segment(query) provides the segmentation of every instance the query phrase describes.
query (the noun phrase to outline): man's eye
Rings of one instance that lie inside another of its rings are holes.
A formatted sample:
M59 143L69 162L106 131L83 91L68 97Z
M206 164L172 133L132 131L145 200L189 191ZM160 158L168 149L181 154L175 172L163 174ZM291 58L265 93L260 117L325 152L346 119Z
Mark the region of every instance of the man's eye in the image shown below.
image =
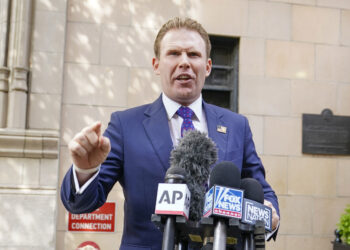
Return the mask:
M179 55L180 53L176 51L173 51L169 52L169 55Z
M189 56L192 57L197 57L200 55L198 53L194 52L189 52Z

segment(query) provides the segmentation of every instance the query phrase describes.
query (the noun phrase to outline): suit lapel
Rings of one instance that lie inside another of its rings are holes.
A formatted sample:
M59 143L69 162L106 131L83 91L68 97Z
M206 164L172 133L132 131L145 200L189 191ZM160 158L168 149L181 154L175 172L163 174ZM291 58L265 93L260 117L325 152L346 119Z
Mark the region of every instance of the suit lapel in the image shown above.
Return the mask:
M218 126L222 126L227 128L227 126L224 122L222 118L223 114L219 112L219 109L218 109L213 106L203 102L203 107L206 115L208 130L208 134L210 138L214 141L217 146L218 150L218 161L223 161L225 158L225 152L226 152L228 133L231 132L227 130L226 133L220 132L218 130Z
M147 135L152 144L153 147L165 170L169 168L170 164L169 161L170 155L173 145L170 135L169 125L165 108L162 101L160 96L156 101L149 106L144 113L146 117L143 122L144 127Z
M171 139L168 121L166 111L160 96L157 100L148 107L144 113L146 117L143 122L143 126L148 137L151 142L153 147L165 170L169 168L170 164L169 160L171 151L173 148L173 144ZM207 121L208 130L208 134L210 138L214 141L217 146L218 150L218 161L222 161L225 159L225 155L229 130L224 133L218 131L218 126L228 127L222 119L223 115L219 110L213 106L208 104L203 101L203 106Z

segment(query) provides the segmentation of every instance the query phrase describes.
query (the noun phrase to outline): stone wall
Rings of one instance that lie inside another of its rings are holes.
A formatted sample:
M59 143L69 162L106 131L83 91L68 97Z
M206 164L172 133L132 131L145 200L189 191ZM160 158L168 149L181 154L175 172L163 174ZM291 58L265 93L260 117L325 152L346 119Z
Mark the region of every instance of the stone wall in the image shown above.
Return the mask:
M71 163L66 143L81 129L96 120L101 120L105 129L112 112L151 102L161 93L160 80L154 75L151 65L154 38L161 24L175 16L189 16L201 22L210 34L236 37L240 37L239 60L239 113L246 115L250 121L257 150L265 166L268 180L278 194L282 219L277 241L268 243L267 249L332 249L331 242L339 216L350 201L350 156L302 155L302 113L320 114L324 108L330 108L335 115L350 116L350 2L346 0L117 0L27 0L0 0L0 205L0 236L0 249L75 249L82 241L93 240L103 249L115 249L119 247L123 225L123 196L119 183L114 187L108 199L117 203L116 233L73 233L67 231L67 214L59 199L59 188L63 177Z
M39 250L55 249L57 200L59 141L59 134L61 110L61 97L63 77L63 64L66 17L66 1L24 0L0 0L0 123L0 249L26 250L31 249Z
M151 68L152 44L157 30L163 22L174 16L189 16L201 22L210 34L240 37L239 92L239 112L247 116L251 124L257 149L267 170L267 178L279 195L282 220L277 243L268 243L268 249L331 249L331 242L339 215L350 200L350 186L344 178L350 178L350 157L304 155L301 151L301 114L306 113L319 114L325 108L331 108L336 115L350 115L350 76L347 67L350 63L350 25L349 21L350 5L347 1L315 0L243 0L197 1L193 0L163 1L132 1L122 0L117 2L104 1L92 2L68 1L67 14L67 31L63 104L61 157L67 158L67 142L80 128L96 119L102 120L105 127L111 112L150 102L160 94L159 80L154 75ZM118 212L117 235L98 236L95 241L105 245L107 239L110 244L119 245L122 228L122 196L118 186L108 198L117 202ZM65 233L66 223L62 223L67 214L60 208L58 233L62 239L58 245L60 249L73 245L84 239L85 235ZM61 162L61 171L65 172L69 164ZM71 118L78 113L83 115Z

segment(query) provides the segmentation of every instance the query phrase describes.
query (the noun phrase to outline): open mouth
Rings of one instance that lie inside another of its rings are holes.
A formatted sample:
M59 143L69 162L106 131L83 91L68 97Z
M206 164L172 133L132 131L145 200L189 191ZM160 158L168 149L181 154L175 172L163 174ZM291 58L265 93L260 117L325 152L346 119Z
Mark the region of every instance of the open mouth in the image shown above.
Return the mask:
M179 81L187 81L193 79L193 77L191 75L187 74L181 74L179 75L175 78L175 79Z

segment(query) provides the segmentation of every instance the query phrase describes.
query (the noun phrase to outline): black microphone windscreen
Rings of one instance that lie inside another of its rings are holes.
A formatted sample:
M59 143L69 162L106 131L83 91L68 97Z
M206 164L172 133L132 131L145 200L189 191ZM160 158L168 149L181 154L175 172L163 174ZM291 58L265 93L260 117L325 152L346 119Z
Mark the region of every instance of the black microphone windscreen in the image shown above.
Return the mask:
M224 161L219 163L215 166L214 167L210 175L209 184L209 188L210 188L214 185L224 186L234 188L240 188L241 184L241 174L237 166L231 162Z
M170 174L174 174L186 176L186 172L183 168L177 167L170 167L166 172L165 176L166 176Z
M207 137L207 134L196 130L190 131L189 129L179 141L178 145L172 150L170 160L170 165L182 168L186 170L186 183L191 193L190 212L189 219L197 221L201 219L204 201L205 189L205 185L209 179L210 166L216 162L217 158L217 149L215 144L211 139Z
M170 167L167 171L165 177L165 182L168 183L185 183L186 181L186 171L183 169L179 167Z
M253 200L255 201L263 204L264 202L264 193L263 189L261 185L256 179L252 178L245 178L241 180L241 189L245 190L244 191L244 197L248 199Z

